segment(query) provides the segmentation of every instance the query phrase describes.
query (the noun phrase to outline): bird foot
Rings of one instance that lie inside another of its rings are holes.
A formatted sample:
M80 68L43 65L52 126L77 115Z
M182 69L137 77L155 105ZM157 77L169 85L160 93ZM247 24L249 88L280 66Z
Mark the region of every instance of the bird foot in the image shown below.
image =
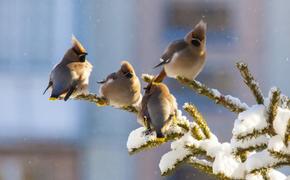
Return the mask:
M152 130L150 129L148 129L144 131L144 135L147 136L152 133Z

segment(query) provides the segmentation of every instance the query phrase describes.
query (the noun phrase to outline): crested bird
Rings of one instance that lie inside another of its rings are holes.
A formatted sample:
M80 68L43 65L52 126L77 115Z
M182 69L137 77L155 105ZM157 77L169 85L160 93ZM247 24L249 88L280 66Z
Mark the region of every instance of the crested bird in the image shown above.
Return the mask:
M149 85L145 88L145 93L142 99L140 112L138 114L138 121L147 128L147 130L146 134L150 133L154 129L158 138L164 138L164 130L171 121L176 114L177 110L177 105L175 97L171 94L168 88L165 84L152 82L152 83L147 84Z
M124 61L122 62L121 63L121 68L116 72L114 72L110 74L102 81L101 81L97 83L101 84L99 91L101 95L102 96L107 100L110 105L117 107L122 107L127 106L134 105L138 106L138 103L140 103L142 95L141 94L141 87L139 79L136 75L133 67L128 61Z
M55 65L50 74L49 78L49 82L47 87L42 94L45 94L48 89L51 89L51 95L49 99L50 100L62 99L67 100L71 97L79 94L86 93L89 82L89 78L93 67L90 63L86 58L87 52L81 43L72 35L72 47L68 49L62 59L59 63Z
M207 28L206 23L201 20L183 39L177 40L170 43L163 53L160 59L161 62L154 67L155 68L160 67L158 66L163 66L163 68L159 74L154 81L157 82L162 82L166 76L173 78L177 78L175 77L180 76L190 79L194 79L202 70L204 66L206 57L206 30Z

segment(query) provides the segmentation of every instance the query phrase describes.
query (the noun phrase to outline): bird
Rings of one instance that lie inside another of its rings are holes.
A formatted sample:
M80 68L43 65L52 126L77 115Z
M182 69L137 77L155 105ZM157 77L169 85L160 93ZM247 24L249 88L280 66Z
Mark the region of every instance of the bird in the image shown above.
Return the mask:
M138 114L137 116L138 122L145 126L147 130L146 130L145 134L148 134L152 132L152 130L155 130L157 139L158 138L164 138L164 133L161 131L164 131L164 127L166 130L167 124L168 126L173 119L173 118L176 114L177 110L177 105L175 97L171 94L168 88L165 84L162 83L150 82L146 88L145 86L145 93L142 99L141 104L141 109Z
M75 96L87 92L89 82L89 78L93 67L92 64L85 58L88 54L86 50L83 46L77 39L73 34L72 36L72 47L68 49L62 59L59 63L55 65L51 72L49 77L49 81L47 86L43 93L44 95L48 89L51 89L51 95L49 99L50 100L64 99L66 102L71 96Z
M162 82L166 76L173 78L177 78L175 77L180 76L190 79L195 79L197 75L201 72L205 64L206 56L206 31L207 27L206 23L202 20L191 30L191 31L187 33L183 39L176 40L170 43L163 53L159 60L162 61L153 68L156 68L163 65L163 68L154 81L157 82Z
M108 102L108 104L115 107L119 107L130 106L132 105L137 107L141 101L142 97L141 92L141 85L139 79L136 75L133 66L127 61L122 61L121 64L121 68L116 72L114 72L108 75L103 81L99 81L98 83L101 84L99 91L100 95L105 98Z

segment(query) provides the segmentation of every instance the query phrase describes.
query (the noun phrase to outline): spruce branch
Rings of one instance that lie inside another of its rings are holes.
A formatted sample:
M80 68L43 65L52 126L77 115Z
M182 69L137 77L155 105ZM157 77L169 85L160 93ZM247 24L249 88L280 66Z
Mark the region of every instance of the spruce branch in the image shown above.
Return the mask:
M288 145L289 140L290 142L290 120L289 118L288 122L285 135L284 138L284 143L287 148Z
M183 109L184 107L184 110L188 112L193 118L204 134L207 139L211 138L210 137L210 133L211 134L210 130L206 122L201 114L193 104L191 104L185 103Z
M225 96L221 94L215 90L209 88L205 85L195 80L190 80L186 78L177 76L177 79L179 82L189 87L195 91L199 94L207 97L212 100L217 104L219 104L223 106L233 112L238 113L239 113L246 110L248 108L246 104L239 102L238 101L236 98L234 99L230 96Z
M200 148L198 148L194 145L186 145L185 148L189 149L192 153L194 156L201 156L207 160L208 161L212 161L210 162L214 161L214 157L209 156L206 151Z
M277 110L280 102L280 95L281 93L279 89L277 88L272 88L270 92L269 99L269 103L267 113L268 113L268 117L267 121L269 126L269 131L268 133L273 136L273 135L277 134L276 133L273 126L273 122L277 114Z
M208 160L202 160L198 159L195 157L190 157L189 159L188 157L187 163L197 169L201 171L202 172L206 173L210 175L216 176L213 172L212 163L207 161Z
M255 98L257 103L260 104L264 104L264 100L262 92L258 84L253 77L248 68L248 66L247 64L242 62L237 62L239 63L236 63L237 68L238 68L245 83L250 89L252 92Z
M267 144L263 143L258 145L252 146L250 146L246 148L237 148L234 153L237 157L238 156L243 157L245 154L246 153L254 151L261 151L267 148Z
M89 94L81 94L73 98L75 100L81 100L90 102L96 104L98 106L107 106L108 104L107 100L103 97L100 97L95 94L91 94L91 93Z
M289 166L290 164L290 162L286 160L281 160L277 162L272 164L268 164L263 167L255 169L249 172L250 173L262 173L260 172L267 170L265 169L274 168L278 168L284 166Z
M162 175L160 176L167 176L173 173L177 168L183 164L185 164L192 155L191 154L187 154L186 156L181 159L178 159L175 163L172 168L168 169L160 174Z
M285 160L289 163L290 163L290 154L285 154L287 153L277 151L271 150L268 149L268 152L274 157L280 160L286 161Z
M251 133L244 135L240 135L236 136L237 141L238 140L243 140L241 141L245 140L255 138L261 135L267 134L269 131L269 129L268 128L264 128L262 129L258 129L260 130L254 129Z
M202 132L201 131L199 127L197 126L199 125L194 125L191 129L191 134L194 138L198 140L202 140L203 138Z
M264 178L269 178L272 168L290 165L290 156L284 148L280 151L269 149L277 147L277 143L273 136L277 134L274 129L274 119L276 129L276 119L278 106L287 109L290 102L288 96L282 96L280 92L277 88L273 88L270 92L269 97L269 103L265 103L267 105L254 106L250 108L238 99L227 95L223 95L217 90L209 88L205 85L197 81L188 79L181 77L177 77L178 81L194 90L200 95L206 96L217 104L221 105L233 112L239 113L249 109L245 114L241 114L241 117L248 113L249 119L245 118L241 119L240 114L234 126L240 126L238 131L246 133L235 133L230 143L220 143L212 133L205 120L195 105L186 103L183 107L193 118L195 122L189 122L185 117L180 115L173 123L177 128L171 128L165 133L165 139L157 139L155 135L148 137L144 137L137 143L130 146L127 145L130 154L153 148L167 142L172 141L171 146L171 151L163 155L159 165L162 176L167 175L176 170L177 167L186 163L203 172L221 179L244 179L248 175L254 173L258 174ZM264 104L263 95L258 84L254 79L245 63L237 63L237 67L240 71L245 83L251 90L258 104ZM281 138L281 143L287 146L290 132L290 121L287 126L285 137ZM155 76L143 74L142 79L146 82L151 83ZM134 140L134 134L130 134L128 142L131 136ZM268 145L271 139L272 145ZM262 158L261 161L266 161L261 163L259 157ZM254 121L249 121L253 117ZM263 107L261 112L259 108ZM239 124L239 121L244 122Z
M109 105L107 101L104 97L100 97L95 94L90 93L88 94L82 94L77 96L72 99L77 100L87 101L95 104L98 106L107 106ZM136 107L132 106L128 106L124 107L118 108L132 113L137 113L138 111Z
M149 150L167 142L178 139L184 135L183 133L169 133L171 134L166 134L164 138L155 138L147 140L147 141L140 146L136 148L133 148L129 150L129 154L132 155L142 151Z

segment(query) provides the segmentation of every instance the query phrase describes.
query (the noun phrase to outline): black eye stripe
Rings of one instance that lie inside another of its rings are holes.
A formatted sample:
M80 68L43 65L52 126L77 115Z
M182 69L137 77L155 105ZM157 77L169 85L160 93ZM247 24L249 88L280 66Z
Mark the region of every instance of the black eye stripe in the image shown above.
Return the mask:
M193 38L191 41L192 45L197 46L195 47L199 47L201 44L201 43L198 39Z

